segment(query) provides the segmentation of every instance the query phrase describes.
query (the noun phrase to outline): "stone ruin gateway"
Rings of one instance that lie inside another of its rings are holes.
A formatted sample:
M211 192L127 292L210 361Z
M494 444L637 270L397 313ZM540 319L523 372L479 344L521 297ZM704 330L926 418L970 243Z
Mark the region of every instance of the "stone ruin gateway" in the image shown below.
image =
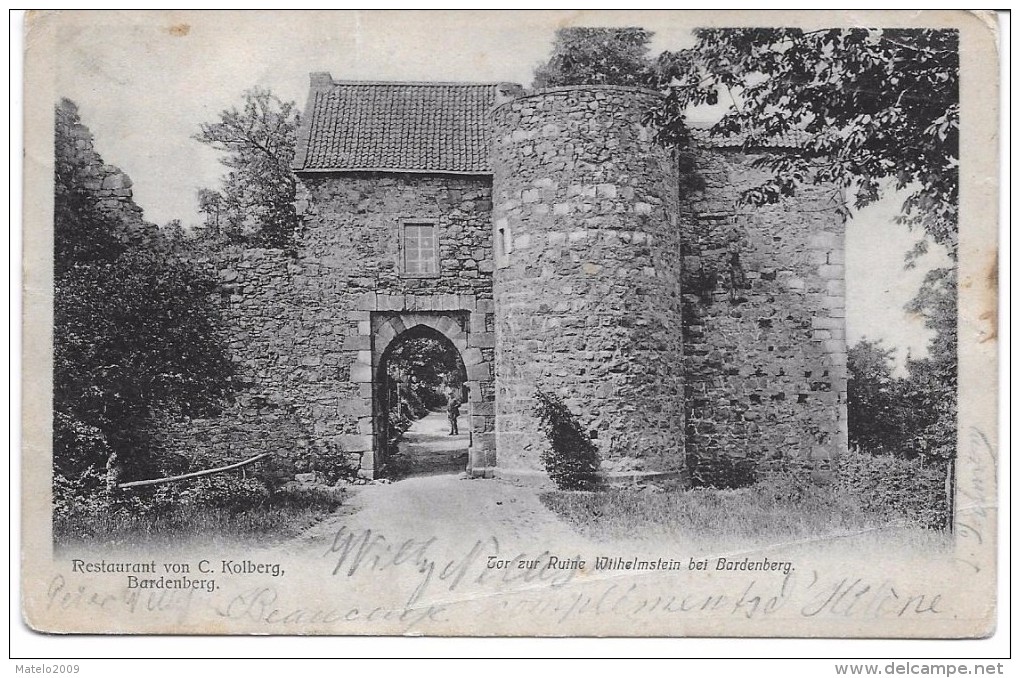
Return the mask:
M698 187L681 181L677 162L641 121L657 93L620 86L574 86L531 92L507 83L378 82L336 81L328 74L314 73L294 161L300 220L296 251L245 250L226 255L219 264L233 353L246 387L220 417L186 424L187 446L208 457L236 459L267 450L287 458L330 443L350 457L368 479L386 472L385 412L380 400L387 350L408 333L439 335L456 348L467 374L470 476L545 479L540 455L546 444L533 412L535 387L562 396L599 449L604 476L621 481L690 476L699 466L720 459L764 465L797 465L823 471L847 443L844 263L844 224L823 188L807 188L794 203L747 210L736 203L740 193L766 176L751 163L760 152L782 152L787 140L756 150L698 135L694 149Z

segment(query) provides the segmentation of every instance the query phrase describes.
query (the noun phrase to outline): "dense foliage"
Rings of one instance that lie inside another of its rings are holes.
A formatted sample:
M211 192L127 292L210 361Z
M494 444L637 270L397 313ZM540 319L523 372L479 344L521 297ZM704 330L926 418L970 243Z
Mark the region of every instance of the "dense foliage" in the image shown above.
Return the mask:
M935 352L933 357L906 361L907 375L900 377L894 376L890 351L883 348L880 343L864 340L848 349L848 419L850 446L874 453L912 459L918 458L925 463L945 469L955 453L956 433L955 363Z
M295 152L298 113L294 102L283 102L269 91L257 88L245 92L242 107L222 111L217 122L203 124L196 139L227 155L221 161L230 171L224 176L222 191L203 189L198 192L199 208L205 216L205 232L211 239L245 244L251 246L289 249L293 247L297 218L294 206L296 181L291 165Z
M937 268L928 272L921 289L907 308L924 318L926 327L933 331L926 358L906 362L910 377L908 399L917 410L918 423L909 446L929 458L951 461L956 451L958 383L957 341L957 272L955 268Z
M761 158L761 165L772 170L771 178L743 195L748 204L776 203L805 183L824 184L853 194L856 209L877 201L886 186L906 193L900 220L917 227L956 256L959 170L958 33L951 30L890 29L840 29L818 30L746 28L697 30L697 43L689 50L662 53L657 62L657 81L666 94L662 107L652 116L664 140L685 141L689 135L685 115L687 107L729 101L725 113L711 130L716 135L741 135L750 147L791 134L799 140L795 147Z
M398 343L388 355L387 365L394 377L399 378L407 391L413 394L412 398L427 410L440 408L446 404L444 389L447 384L452 385L459 393L466 379L465 369L455 348L446 338L439 335L426 334L408 338Z
M537 67L534 74L533 88L542 88L582 84L620 85L646 87L652 82L652 63L648 57L649 42L653 33L641 28L611 28L567 27L556 31L552 54L548 62Z
M849 439L852 446L880 453L896 453L904 449L909 432L911 412L903 398L905 391L903 380L894 377L892 367L892 350L884 349L880 343L864 340L848 349L848 394L847 399Z
M873 454L852 449L838 456L835 476L837 488L853 498L863 511L876 517L882 516L889 520L910 522L929 529L938 530L948 529L950 519L947 482L944 465L927 463L922 459L907 459L887 454Z
M549 443L541 458L547 473L560 490L592 490L598 487L599 479L597 474L600 464L597 448L583 430L578 420L559 397L537 389L536 396L535 413L539 420L541 428Z
M77 108L66 99L57 108L55 145L54 262L54 377L53 460L56 477L73 480L82 492L97 488L87 479L103 476L109 486L123 473L133 477L161 472L169 458L161 455L152 433L159 418L183 414L194 415L214 409L229 387L232 369L219 340L219 316L210 296L214 288L213 281L173 255L159 233L152 229L144 239L128 238L123 234L138 224L125 224L122 217L105 210L88 186L96 158L85 158L68 132L80 124Z

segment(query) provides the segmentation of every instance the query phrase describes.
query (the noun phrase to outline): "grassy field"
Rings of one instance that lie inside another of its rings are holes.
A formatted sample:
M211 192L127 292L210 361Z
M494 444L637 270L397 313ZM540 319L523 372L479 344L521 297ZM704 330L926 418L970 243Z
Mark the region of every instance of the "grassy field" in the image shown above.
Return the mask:
M853 497L829 486L800 485L788 480L762 482L746 488L730 490L708 489L655 491L651 489L610 489L598 492L547 492L541 498L544 504L581 534L596 541L672 539L678 541L697 542L705 545L738 543L751 547L821 538L870 536L878 540L894 534L898 542L924 550L945 548L951 542L945 533L925 529L904 517L889 513L878 514L863 510Z
M266 496L257 503L249 502L242 506L219 506L182 501L144 506L144 511L132 504L109 507L81 505L55 515L53 527L54 542L59 548L87 544L91 546L152 546L188 543L205 543L228 544L246 542L269 544L293 537L338 509L343 503L345 492L342 488L317 488L297 491L282 490Z

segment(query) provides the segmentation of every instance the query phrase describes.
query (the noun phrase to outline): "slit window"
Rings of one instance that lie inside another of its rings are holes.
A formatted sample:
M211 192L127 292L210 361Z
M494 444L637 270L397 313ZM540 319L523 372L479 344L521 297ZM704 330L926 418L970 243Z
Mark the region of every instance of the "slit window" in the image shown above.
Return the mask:
M509 265L508 258L512 251L512 240L509 228L505 219L498 221L496 230L495 253L497 267L505 267Z
M402 253L403 273L412 276L433 276L438 274L438 262L435 225L431 223L407 222L402 225Z

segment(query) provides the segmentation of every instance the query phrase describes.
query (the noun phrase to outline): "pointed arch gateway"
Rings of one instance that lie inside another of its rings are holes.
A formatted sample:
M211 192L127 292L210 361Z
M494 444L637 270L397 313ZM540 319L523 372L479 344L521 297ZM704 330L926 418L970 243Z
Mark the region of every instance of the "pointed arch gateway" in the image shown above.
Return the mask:
M418 323L396 335L381 352L375 369L374 394L375 426L380 448L377 458L384 463L380 472L392 479L420 475L431 475L467 472L469 467L470 430L467 424L470 418L466 371L460 351L447 336L429 325ZM461 430L453 437L447 408L449 388L455 389L452 394L461 404L458 418Z
M464 394L461 412L468 437L467 462L462 470L473 476L490 475L486 471L494 465L492 445L479 444L492 435L491 416L487 416L483 392L491 389L491 368L480 348L472 345L472 314L466 310L443 312L376 312L371 314L372 346L371 352L372 430L372 451L362 459L362 472L375 479L385 474L390 452L388 442L391 435L387 413L392 404L392 393L388 369L391 357L398 348L411 339L426 337L439 339L454 354L464 381Z

